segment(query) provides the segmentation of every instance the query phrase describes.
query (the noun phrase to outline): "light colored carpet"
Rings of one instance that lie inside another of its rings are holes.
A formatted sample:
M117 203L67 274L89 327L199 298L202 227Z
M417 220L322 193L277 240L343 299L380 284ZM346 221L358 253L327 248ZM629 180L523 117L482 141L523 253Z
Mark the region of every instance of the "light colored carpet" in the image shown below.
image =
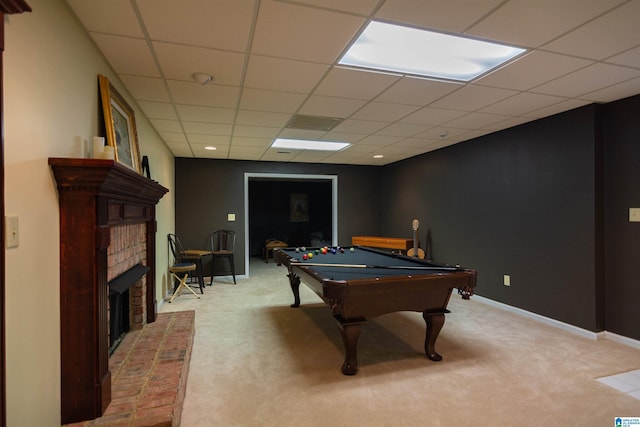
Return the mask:
M452 296L446 321L435 346L444 361L432 363L423 352L425 325L420 313L404 312L385 315L370 320L364 325L358 348L359 373L355 376L343 376L340 369L344 355L338 329L328 307L304 285L300 286L302 307L295 309L289 307L293 300L284 268L255 259L251 262L249 279L239 279L235 286L230 279L216 280L199 300L187 293L161 306L161 312L196 309L196 332L182 417L182 427L229 426L534 426L613 426L615 416L640 416L640 401L597 381L597 378L640 368L640 350L605 340L593 341L473 300L463 302L457 294Z

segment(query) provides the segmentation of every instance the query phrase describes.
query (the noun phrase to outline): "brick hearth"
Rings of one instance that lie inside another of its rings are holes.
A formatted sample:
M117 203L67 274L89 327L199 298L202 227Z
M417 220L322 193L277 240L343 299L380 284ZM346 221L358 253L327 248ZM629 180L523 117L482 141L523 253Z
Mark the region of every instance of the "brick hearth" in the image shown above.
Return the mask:
M102 417L89 421L67 424L67 427L107 426L112 427L176 427L180 425L181 411L185 393L195 326L195 311L184 311L158 314L156 321L147 325L142 329L129 332L109 360L109 367L112 374L112 400Z

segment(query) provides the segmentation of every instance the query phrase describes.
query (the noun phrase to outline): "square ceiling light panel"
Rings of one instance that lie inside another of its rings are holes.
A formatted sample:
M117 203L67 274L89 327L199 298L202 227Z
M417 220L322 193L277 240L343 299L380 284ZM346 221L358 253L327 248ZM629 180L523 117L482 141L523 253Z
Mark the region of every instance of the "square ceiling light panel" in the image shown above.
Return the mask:
M380 71L414 75L431 78L467 82L524 53L525 49L463 37L376 21L372 21L341 58L338 64L354 67Z
M277 138L272 144L272 148L279 148L299 150L308 150L331 151L339 151L349 146L350 143L325 141L292 139Z

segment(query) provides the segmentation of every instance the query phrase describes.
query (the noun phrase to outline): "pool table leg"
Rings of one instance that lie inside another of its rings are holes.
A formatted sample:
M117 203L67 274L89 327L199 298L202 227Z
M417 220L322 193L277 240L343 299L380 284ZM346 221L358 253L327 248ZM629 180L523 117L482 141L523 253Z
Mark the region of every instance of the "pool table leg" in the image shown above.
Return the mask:
M366 320L361 319L345 321L340 315L335 315L343 342L345 350L345 359L342 368L342 373L345 375L355 375L358 369L357 356L357 345L361 331L362 325Z
M448 310L444 311L435 312L423 311L423 317L426 323L425 352L430 360L435 361L442 361L442 356L435 351L435 343L440 331L444 325L445 319L445 314Z
M290 286L294 296L294 304L290 305L290 307L295 308L299 307L300 305L300 301L299 286L301 281L299 276L298 276L292 272L291 272L286 276L288 276L290 284Z

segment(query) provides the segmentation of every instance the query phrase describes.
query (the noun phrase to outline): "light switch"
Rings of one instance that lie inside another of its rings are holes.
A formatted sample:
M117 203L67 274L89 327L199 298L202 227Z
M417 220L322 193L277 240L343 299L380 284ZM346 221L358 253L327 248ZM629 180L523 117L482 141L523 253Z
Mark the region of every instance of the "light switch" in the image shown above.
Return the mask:
M228 221L231 222L235 221L235 214L231 213L229 213L228 216Z
M629 208L629 221L632 222L640 222L640 208Z
M13 216L9 217L5 217L5 230L6 248L13 248L19 246L19 224L17 216Z

